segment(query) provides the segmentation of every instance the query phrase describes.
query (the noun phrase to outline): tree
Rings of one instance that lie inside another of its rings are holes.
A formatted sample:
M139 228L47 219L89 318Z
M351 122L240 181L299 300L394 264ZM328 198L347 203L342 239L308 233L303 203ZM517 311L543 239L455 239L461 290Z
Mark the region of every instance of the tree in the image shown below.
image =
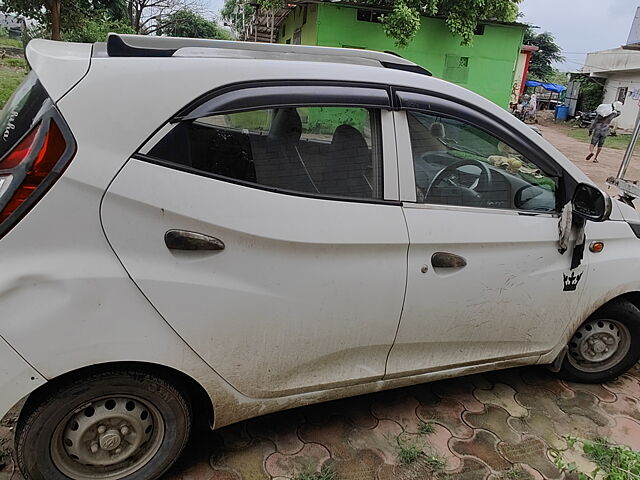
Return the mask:
M552 71L547 80L552 83L553 83L566 86L568 82L568 72L561 72L560 70L553 68Z
M161 30L165 23L165 18L181 10L188 10L198 13L203 10L200 0L125 0L127 16L129 23L136 33L141 34L146 34L157 33Z
M48 28L50 38L54 40L61 40L64 31L80 28L87 19L105 15L112 20L119 20L125 18L125 0L2 0L1 5L3 10L15 13L36 20L39 24Z
M440 16L444 18L451 33L461 37L461 44L468 45L472 43L475 29L479 22L484 20L515 21L517 17L519 0L386 0L386 7L391 8L391 12L382 16L382 21L386 34L396 40L396 45L400 47L406 47L415 36L420 27L420 15ZM380 5L378 0L368 0L373 4Z
M56 40L61 40L61 26L62 0L3 0L2 5L4 10L37 20L38 22L50 25L51 33L51 39Z
M103 15L86 19L82 24L78 26L65 31L62 36L65 41L91 43L105 41L109 32L125 34L132 34L134 31L126 20L114 20L107 15Z
M559 62L565 60L561 53L561 49L556 43L553 34L546 32L536 34L531 26L525 30L524 43L530 45L538 46L538 51L532 53L529 68L529 77L542 81L550 80L554 72L551 62Z
M162 31L170 36L200 38L223 39L227 40L231 39L231 35L215 22L207 19L197 13L187 9L183 9L171 14L166 17L163 22Z

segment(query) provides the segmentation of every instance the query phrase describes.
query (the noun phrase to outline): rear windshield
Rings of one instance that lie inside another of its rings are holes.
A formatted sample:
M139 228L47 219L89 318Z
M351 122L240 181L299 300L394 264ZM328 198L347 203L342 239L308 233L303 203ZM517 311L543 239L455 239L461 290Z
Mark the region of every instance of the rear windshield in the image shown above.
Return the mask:
M38 79L34 71L31 71L9 100L0 114L0 159L2 159L7 153L33 126L39 117L40 113L48 98L48 96Z

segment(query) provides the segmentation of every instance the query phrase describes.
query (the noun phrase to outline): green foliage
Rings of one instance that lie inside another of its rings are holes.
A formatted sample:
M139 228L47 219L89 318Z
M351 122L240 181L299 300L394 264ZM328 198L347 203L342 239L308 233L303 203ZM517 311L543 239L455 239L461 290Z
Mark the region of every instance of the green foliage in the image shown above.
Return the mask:
M574 79L580 83L579 104L581 110L590 112L595 110L602 101L604 93L604 84L590 77L584 76L580 76Z
M232 26L237 31L241 30L242 26L242 13L243 13L238 5L238 0L225 0L224 4L220 12L221 18ZM255 8L247 2L243 4L244 13L246 21L247 21L255 11Z
M434 473L437 475L444 473L445 469L445 461L441 457L434 455L428 455L424 457L424 461L429 467L432 471Z
M550 81L555 72L552 66L552 62L564 61L564 57L561 54L561 49L555 41L553 34L546 32L536 34L532 27L528 27L525 31L524 40L524 44L533 45L538 47L538 51L532 53L529 68L529 79L534 79L542 81Z
M385 0L382 5L391 8L391 13L387 15L383 23L387 35L395 39L398 46L406 46L415 36L420 26L419 19L421 15L439 16L444 18L451 33L461 37L461 45L472 45L475 27L484 20L515 21L517 17L519 0ZM379 0L365 0L370 3L381 7Z
M74 28L69 29L63 33L63 41L92 43L105 41L109 32L125 34L130 34L135 33L132 27L124 20L112 20L105 15L94 18L87 19L78 26Z
M420 458L424 456L424 452L421 451L416 445L412 444L399 445L397 453L399 462L405 465L412 464Z
M331 466L332 465L324 464L322 467L320 472L315 472L308 469L302 472L295 475L292 480L337 480L337 475Z
M516 467L514 467L507 471L506 471L502 477L503 478L507 480L522 480L530 478L530 477L525 471L520 468Z
M232 38L229 32L225 30L215 22L207 19L192 10L186 9L181 9L169 15L163 28L163 32L171 36L182 37L220 39L230 40Z
M568 82L567 78L567 74L566 72L562 72L557 69L553 68L551 74L548 79L548 82L566 86Z
M428 435L434 433L435 429L435 425L433 421L429 420L428 422L420 421L419 425L418 426L418 433L421 435Z
M640 453L626 446L613 444L605 438L598 438L592 441L579 439L569 436L565 437L569 450L579 445L586 456L597 465L596 469L591 472L582 472L574 462L566 462L563 455L564 451L554 451L554 461L560 470L573 474L580 480L593 480L597 478L604 480L637 480L640 476Z
M395 3L391 12L382 16L381 21L386 35L392 37L396 40L396 46L403 48L407 46L417 33L420 27L420 13L415 9L410 7L401 0Z
M285 5L283 0L257 0L258 5L262 8L266 9L267 10L272 10L276 9L281 8Z
M100 22L106 17L111 21L124 20L126 16L126 0L1 0L5 11L21 15L35 20L41 26L35 29L30 38L51 37L51 8L54 3L59 3L60 9L60 27L63 34L84 29L85 22Z

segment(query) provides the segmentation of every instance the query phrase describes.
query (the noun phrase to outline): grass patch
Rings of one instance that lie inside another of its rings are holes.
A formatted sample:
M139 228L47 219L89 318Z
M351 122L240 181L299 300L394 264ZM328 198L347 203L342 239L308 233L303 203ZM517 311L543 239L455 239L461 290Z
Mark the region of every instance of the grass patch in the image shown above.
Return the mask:
M614 136L608 136L605 142L605 147L622 150L626 149L630 141L631 135L627 134L619 134ZM568 127L563 127L566 134L570 137L586 143L590 143L591 137L588 132L588 129L584 128ZM637 145L635 151L637 152L640 145Z
M24 59L16 58L6 58L4 59L0 59L0 108L2 108L13 92L22 81L27 73L26 68L26 63Z
M4 65L8 67L22 68L26 69L27 67L27 63L25 59L21 58L10 57L12 58L8 58L0 59L0 64Z
M401 464L408 465L412 464L420 458L424 456L424 452L415 445L411 444L404 445L400 445L398 448L398 459Z
M338 480L337 474L330 465L325 464L322 467L320 472L314 472L309 470L296 474L291 480Z
M443 475L445 471L445 461L441 457L434 455L427 455L424 460L424 461L429 467L436 476L439 477Z
M569 436L565 436L569 450L577 445L582 448L583 454L598 466L591 472L584 472L579 470L574 462L567 463L562 456L564 451L555 451L555 462L559 469L565 472L574 474L581 480L593 480L597 478L605 480L635 480L640 479L640 452L633 450L627 446L614 444L605 438L598 438L594 440L584 440Z
M3 46L6 47L23 48L23 44L21 40L17 39L14 39L6 37L1 37L0 40L0 50Z
M435 429L435 425L433 421L434 420L430 420L426 422L421 420L418 426L418 433L421 435L428 435L434 433Z
M514 467L506 472L500 477L506 480L522 480L531 478L529 474L522 469L518 467Z

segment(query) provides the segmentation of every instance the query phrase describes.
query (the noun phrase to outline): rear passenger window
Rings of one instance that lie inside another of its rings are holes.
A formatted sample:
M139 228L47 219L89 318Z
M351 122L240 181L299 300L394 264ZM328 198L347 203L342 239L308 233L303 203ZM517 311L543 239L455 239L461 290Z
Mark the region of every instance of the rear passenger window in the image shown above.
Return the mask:
M275 189L328 196L365 199L382 199L382 166L379 112L373 109L337 107L288 107L210 116L177 124L147 155L205 173Z

